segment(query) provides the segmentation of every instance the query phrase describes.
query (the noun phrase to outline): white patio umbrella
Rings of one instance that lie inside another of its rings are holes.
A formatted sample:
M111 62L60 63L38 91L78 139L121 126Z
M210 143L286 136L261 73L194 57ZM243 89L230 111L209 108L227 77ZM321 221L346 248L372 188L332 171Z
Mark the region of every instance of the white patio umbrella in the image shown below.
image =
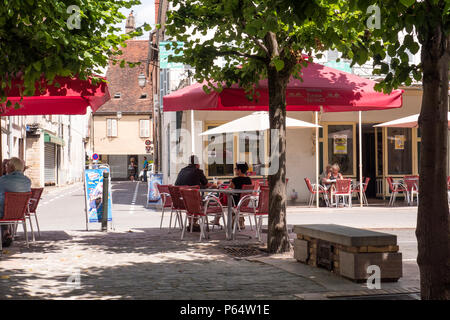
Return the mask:
M262 111L258 112L255 112L247 116L242 117L201 133L200 135L210 135L214 134L249 131L261 131L265 130L270 129L269 115L268 112ZM288 117L286 117L286 127L293 128L318 128L322 126L318 125Z
M414 128L418 127L418 122L419 114L414 114L416 115L413 115L401 118L387 122L376 125L373 126L375 127L389 127L410 128ZM448 116L449 121L448 123L449 129L450 127L450 113L449 111Z

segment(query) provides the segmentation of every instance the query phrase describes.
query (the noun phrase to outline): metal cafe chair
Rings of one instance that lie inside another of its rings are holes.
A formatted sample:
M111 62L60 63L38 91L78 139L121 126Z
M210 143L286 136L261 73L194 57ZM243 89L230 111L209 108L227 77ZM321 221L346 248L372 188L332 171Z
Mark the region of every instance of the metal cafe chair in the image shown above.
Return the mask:
M193 224L193 219L198 218L200 222L200 241L204 238L209 238L209 234L207 232L206 226L208 222L208 216L211 215L217 216L220 212L224 221L224 227L226 231L227 237L228 237L225 219L225 215L221 204L217 197L211 196L207 197L204 206L202 203L202 198L198 189L190 188L180 188L180 190L186 212L185 221L184 225L186 225L188 217L191 221L191 227ZM185 228L183 228L181 235L181 241L184 238Z
M366 177L363 183L362 198L361 200L360 197L360 183L359 183L353 188L352 193L356 193L357 196L359 200L363 202L363 205L369 205L368 202L366 195L366 191L369 183L370 181L370 177Z
M240 199L236 207L235 212L240 204L240 208L241 212L252 212L257 208L258 204L258 195L260 187L259 182L257 181L253 181L251 185L242 185L242 189L245 190L251 190L255 191L250 194L244 195L246 194L241 194ZM253 229L252 222L249 218L250 228L252 231ZM246 197L244 203L240 203L242 202L240 201ZM238 229L240 230L241 228L239 222L238 225ZM255 218L255 227L256 225L256 216ZM235 219L237 219L237 214L236 217Z
M19 223L22 223L23 228L25 236L27 247L29 247L27 230L26 223L26 215L28 208L29 201L31 197L32 193L30 192L5 192L4 211L4 215L2 219L0 219L0 225L7 225L14 226ZM2 241L0 241L0 252L2 252Z
M171 208L169 225L169 229L170 229L172 218L173 211L172 200L169 190L169 185L165 185L157 184L157 189L161 197L162 201L162 207L161 205L162 212L160 224L160 229L162 228L162 224L164 216L165 208Z
M38 221L37 212L37 208L41 198L44 188L31 188L31 197L28 204L28 209L26 213L26 217L29 219L31 230L32 228L33 242L35 239L34 232L33 230L31 218L33 215L35 218L36 224L38 232L39 238L40 236L40 229Z
M321 185L319 183L319 188L318 192L316 189L316 185L315 184L311 184L311 182L309 178L304 178L305 182L310 193L309 203L309 207L311 207L314 203L316 196L317 191L323 198L327 206L331 206L329 204L328 193L326 189Z
M179 225L179 226L182 230L184 227L182 219L182 213L186 210L182 195L180 191L183 188L191 188L199 190L200 186L177 186L169 185L168 188L172 203L172 209L170 222L169 227L169 232L170 232L172 217L172 213L174 209L175 211L176 217L173 228L177 227L176 226L177 220ZM191 230L190 230L192 233L192 229L193 225L191 223Z
M245 215L249 216L253 215L255 220L256 232L257 241L261 241L262 217L268 217L269 209L269 187L264 186L260 186L258 199L258 203L257 207L250 207L245 204L252 200L253 195L247 195L241 198L237 207L236 215L233 227L233 238L235 238L236 230L237 224L238 226L239 217Z
M406 186L404 184L400 183L397 182L397 183L394 182L392 177L386 177L386 180L388 183L391 195L390 197L389 206L394 206L397 194L401 192L404 193L405 197L409 204L409 198L407 192Z
M408 205L412 205L414 201L414 195L416 195L417 205L418 203L418 196L419 192L418 187L418 177L409 176L405 176L404 181L406 188L407 195Z
M352 190L351 186L352 180L350 179L337 179L336 182L336 189L334 193L334 196L336 200L336 208L339 204L339 200L342 196L343 202L345 205L345 198L348 198L348 203L349 207L352 207Z
M171 197L172 205L171 217L169 227L169 232L170 230L172 218L172 213L175 209L176 219L174 223L174 229L176 225L176 221L180 222L179 223L180 228L183 228L182 217L182 213L185 209L185 208L180 191L180 186L175 186L169 185L168 188L169 193Z

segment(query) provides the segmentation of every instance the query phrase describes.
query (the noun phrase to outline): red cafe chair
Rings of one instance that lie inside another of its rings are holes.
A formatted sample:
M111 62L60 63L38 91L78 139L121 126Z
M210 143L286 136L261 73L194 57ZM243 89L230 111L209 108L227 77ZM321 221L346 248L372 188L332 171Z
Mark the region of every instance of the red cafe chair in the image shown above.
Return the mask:
M249 201L253 195L247 195L242 197L237 207L237 211L236 216L233 227L233 239L235 238L236 230L237 225L239 220L239 217L245 215L249 216L253 215L255 220L256 232L256 236L259 241L261 241L262 217L268 217L269 209L269 187L265 186L260 186L258 199L258 203L257 207L252 208L246 207L245 203Z
M370 177L366 177L363 183L362 198L362 200L360 199L363 203L364 204L368 206L368 201L366 196L366 192L368 185L370 181ZM359 200L360 196L360 184L358 184L352 191L352 193L356 193L358 197Z
M352 190L351 186L352 180L350 179L337 179L335 185L336 189L334 193L335 199L336 199L335 203L337 208L339 202L339 198L343 197L343 202L345 205L345 198L348 198L349 207L352 207Z
M407 189L406 186L400 183L394 183L392 177L386 177L386 180L388 183L391 195L390 197L389 206L394 206L397 194L401 192L404 193L405 197L409 204L409 197L407 193Z
M34 231L33 228L31 218L34 215L35 219L39 237L40 237L40 229L38 221L37 214L36 210L41 198L44 188L31 188L31 197L29 201L28 208L26 215L26 216L29 220L32 234L33 238L33 241L35 241Z
M162 207L161 205L162 212L160 224L160 229L162 228L162 224L164 216L165 208L171 208L169 225L169 229L170 229L172 220L173 210L172 203L172 199L169 190L169 185L165 185L157 184L157 189L161 197L162 201Z
M311 184L311 182L309 178L304 178L305 182L310 193L309 206L310 207L313 205L316 197L316 194L319 193L319 196L322 196L327 206L329 206L328 192L327 191L323 186L319 184L319 189L317 192L315 185L316 184Z
M226 223L224 211L222 206L217 198L213 196L207 197L204 206L202 203L202 198L198 189L190 188L180 188L181 193L186 213L184 225L188 224L187 223L188 217L191 221L190 223L192 228L194 218L198 218L200 222L200 242L202 238L209 238L209 235L207 235L206 226L208 222L208 215L214 215L221 214L224 222L224 227L227 233ZM185 228L183 228L181 235L181 241L184 238Z
M26 215L28 208L29 201L31 197L32 193L30 192L5 192L4 211L4 215L2 219L0 219L0 225L7 225L14 226L19 223L22 223L23 228L27 247L29 247L28 238L28 234L26 224ZM2 241L0 241L0 252L2 252Z

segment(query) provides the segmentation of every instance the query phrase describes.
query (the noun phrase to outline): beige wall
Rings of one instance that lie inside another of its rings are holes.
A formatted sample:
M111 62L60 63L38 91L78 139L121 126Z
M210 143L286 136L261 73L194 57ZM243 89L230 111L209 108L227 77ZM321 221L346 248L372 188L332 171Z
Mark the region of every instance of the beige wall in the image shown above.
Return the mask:
M152 120L150 120L150 137L146 138L140 138L140 131L139 120L144 119L149 119L150 115L122 115L122 116L117 125L117 137L107 137L107 123L106 119L111 118L117 118L114 116L103 116L95 115L94 118L93 129L91 133L94 137L93 153L102 154L112 154L116 155L139 154L146 154L145 141L149 139L153 142L152 133Z
M25 175L29 177L32 182L32 187L44 187L44 140L43 135L39 135L41 136L30 138L32 137L27 138L26 145L26 164L29 168L25 171Z

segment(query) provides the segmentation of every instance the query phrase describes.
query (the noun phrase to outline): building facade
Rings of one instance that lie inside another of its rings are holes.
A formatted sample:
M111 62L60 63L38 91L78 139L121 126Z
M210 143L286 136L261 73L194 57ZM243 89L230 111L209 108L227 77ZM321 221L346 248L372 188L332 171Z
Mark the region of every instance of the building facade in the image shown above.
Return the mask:
M1 150L3 159L8 159L12 157L18 157L24 159L25 150L26 126L25 117L21 116L10 116L8 117L0 117L1 125Z
M194 152L199 158L201 166L208 178L216 177L222 180L228 180L232 178L236 161L245 161L249 164L251 174L257 177L261 175L261 167L268 163L269 147L268 132L252 132L210 136L199 136L202 132L238 118L251 114L251 111L212 111L190 110L165 113L162 97L190 83L188 76L188 65L183 69L163 69L160 60L154 59L160 63L161 69L154 69L161 74L159 87L154 90L161 112L161 138L162 150L161 171L164 175L164 183L174 183L180 169L185 166L190 155ZM419 128L373 128L376 124L419 113L422 101L422 85L418 83L404 88L402 108L387 110L362 112L362 150L363 176L371 179L366 193L368 197L387 197L389 193L386 177L402 178L406 175L417 175L419 169L421 137ZM315 142L315 129L295 129L287 128L286 143L286 176L289 180L287 187L287 195L298 193L297 202L306 202L309 197L309 191L305 182L306 177L315 183L315 177L322 172L327 164L338 163L344 176L355 179L359 178L359 151L358 112L337 112L333 113L319 113L319 123L322 127L319 131L318 143L319 169L316 173ZM368 64L351 68L348 61L335 62L341 54L334 51L327 51L321 60L314 61L364 77L372 78L372 65ZM157 9L157 23L161 25L153 46L164 40L164 24L169 6L168 1L161 1ZM287 116L309 122L314 122L314 112L287 112ZM420 52L414 56L409 54L411 63L420 62ZM218 149L222 163L211 163L211 158L217 159ZM257 147L252 149L252 139L256 140ZM341 144L340 149L336 148L337 142Z
M111 170L111 178L117 180L129 178L128 166L133 157L137 162L139 172L143 169L144 156L149 162L153 160L152 89L152 82L146 74L145 68L148 57L149 44L148 40L128 40L126 48L121 48L122 54L118 59L124 59L129 62L142 62L133 68L126 66L121 68L120 63L114 64L111 60L106 73L111 99L97 110L91 117L89 127L88 154L97 153L100 157L101 162L110 164ZM126 25L127 31L134 30L134 18L131 12Z
M33 187L40 187L52 185L61 185L70 184L75 182L82 181L85 162L85 146L89 114L85 115L63 115L29 116L25 117L26 125L26 134L25 161L28 168L25 173L30 177Z

